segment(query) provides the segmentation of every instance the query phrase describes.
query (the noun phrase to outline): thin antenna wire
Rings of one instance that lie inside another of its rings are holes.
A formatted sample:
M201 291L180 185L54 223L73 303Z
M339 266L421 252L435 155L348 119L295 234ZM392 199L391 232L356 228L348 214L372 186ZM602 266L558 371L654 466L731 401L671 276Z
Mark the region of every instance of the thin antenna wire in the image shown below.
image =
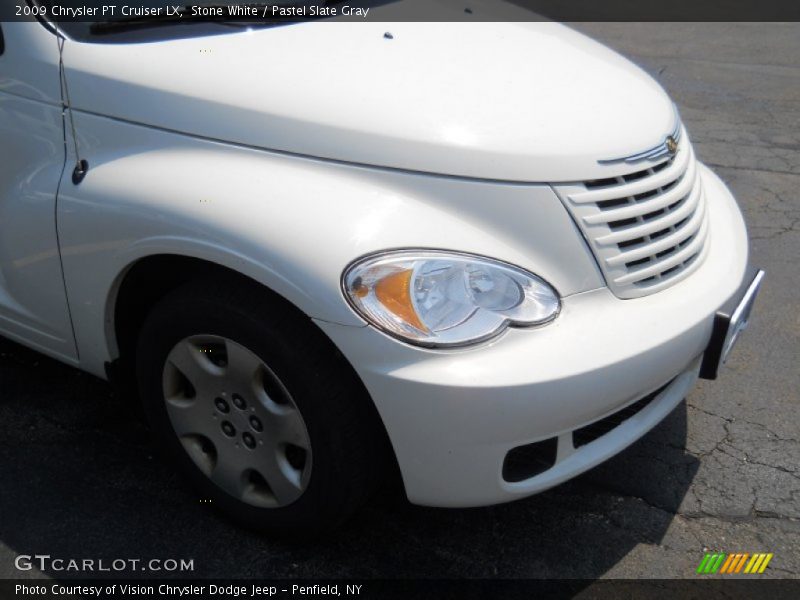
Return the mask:
M59 52L59 67L60 79L62 90L62 106L67 114L72 136L76 161L76 165L72 177L73 183L77 185L84 177L88 168L88 162L81 159L78 140L77 136L66 74L63 61L63 51L65 39L58 31L56 35Z

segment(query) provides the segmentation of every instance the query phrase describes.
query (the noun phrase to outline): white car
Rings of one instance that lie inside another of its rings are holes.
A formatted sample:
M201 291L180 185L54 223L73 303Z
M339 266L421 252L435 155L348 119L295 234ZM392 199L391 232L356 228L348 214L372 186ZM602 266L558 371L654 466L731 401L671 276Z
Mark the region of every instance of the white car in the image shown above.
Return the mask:
M653 78L607 48L558 23L307 23L246 29L233 23L176 24L158 19L53 25L44 19L2 24L0 73L0 334L117 384L143 403L150 425L177 469L192 481L201 497L252 528L288 533L327 529L353 512L375 487L398 473L409 501L420 505L464 507L512 501L557 485L621 451L667 416L701 376L713 379L746 322L763 274L748 267L748 241L742 216L726 185L697 159L674 105Z

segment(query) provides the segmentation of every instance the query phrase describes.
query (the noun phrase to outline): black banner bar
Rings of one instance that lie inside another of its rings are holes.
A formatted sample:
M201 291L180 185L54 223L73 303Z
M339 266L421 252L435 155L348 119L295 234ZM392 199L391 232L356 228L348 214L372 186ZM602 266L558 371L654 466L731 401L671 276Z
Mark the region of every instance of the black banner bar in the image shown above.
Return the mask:
M363 600L381 599L438 600L453 599L464 600L497 598L505 600L543 598L583 598L597 600L664 598L671 600L769 598L773 600L794 600L800 596L800 580L751 579L746 577L723 578L699 575L697 580L527 580L523 579L507 580L464 579L458 580L338 580L316 581L281 580L206 580L202 579L138 580L95 579L89 580L0 580L0 599L31 598L57 600L84 598L123 599L167 599L196 600L208 598L233 599L243 598L312 600L341 598Z
M204 0L188 3L177 0L0 0L0 21L17 21L40 17L56 22L92 22L111 19L125 19L158 16L171 17L177 9L183 9L182 20L230 20L260 22L320 20L345 20L355 22L446 22L539 21L543 20L566 21L652 22L667 21L692 22L709 21L720 22L753 21L800 21L800 3L795 0L662 0L655 2L639 0L358 0L346 1L318 0L278 0L274 2L261 2L250 0Z

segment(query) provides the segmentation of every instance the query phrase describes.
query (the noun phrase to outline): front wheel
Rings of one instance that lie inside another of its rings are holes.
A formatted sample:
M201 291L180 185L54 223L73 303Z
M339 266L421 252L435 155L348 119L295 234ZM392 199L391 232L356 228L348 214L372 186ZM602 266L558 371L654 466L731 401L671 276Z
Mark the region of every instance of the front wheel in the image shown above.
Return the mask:
M323 334L295 309L251 284L236 281L193 283L168 295L151 311L141 331L137 356L137 370L145 411L153 431L179 471L188 477L203 498L245 526L276 533L313 533L334 527L365 501L379 475L380 443L368 398L354 373Z

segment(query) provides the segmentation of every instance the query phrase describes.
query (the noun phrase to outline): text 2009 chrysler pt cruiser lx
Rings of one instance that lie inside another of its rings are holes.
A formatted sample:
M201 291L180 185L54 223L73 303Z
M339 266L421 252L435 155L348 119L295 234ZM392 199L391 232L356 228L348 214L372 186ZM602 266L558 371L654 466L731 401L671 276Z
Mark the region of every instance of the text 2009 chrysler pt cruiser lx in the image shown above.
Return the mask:
M284 532L324 529L350 514L385 476L399 471L407 497L416 504L456 507L506 502L555 486L621 451L665 417L702 376L713 379L747 319L763 273L750 270L744 221L730 192L697 158L673 103L650 77L612 51L559 24L307 23L250 30L218 24L64 24L62 31L45 21L3 24L4 48L0 60L0 327L4 335L139 393L151 426L175 464L213 504L249 526Z

